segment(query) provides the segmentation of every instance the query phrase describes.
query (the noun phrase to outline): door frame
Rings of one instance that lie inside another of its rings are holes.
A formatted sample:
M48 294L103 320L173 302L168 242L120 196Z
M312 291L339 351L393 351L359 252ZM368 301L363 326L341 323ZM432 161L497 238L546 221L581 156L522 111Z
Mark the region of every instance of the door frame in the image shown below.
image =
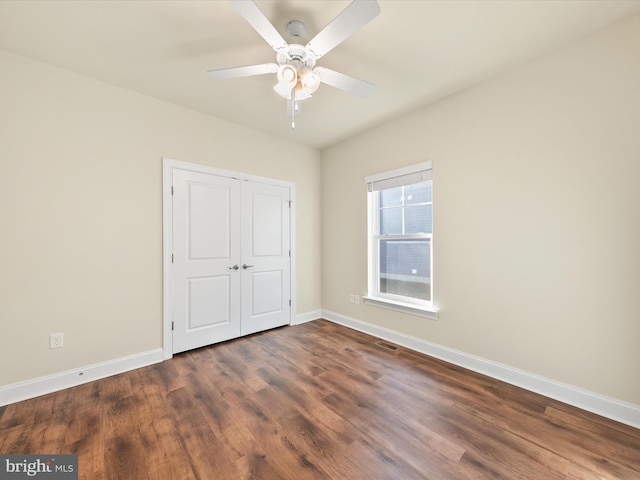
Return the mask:
M291 306L289 316L289 324L293 324L296 317L296 290L295 273L296 269L295 218L295 183L271 178L258 176L214 167L181 161L163 157L162 219L163 237L163 263L163 356L165 360L172 358L173 354L172 336L173 300L172 290L173 278L172 260L173 246L173 210L172 195L173 173L175 169L184 170L236 179L285 187L289 189L290 207L290 243L291 255L289 277L290 275L290 292Z

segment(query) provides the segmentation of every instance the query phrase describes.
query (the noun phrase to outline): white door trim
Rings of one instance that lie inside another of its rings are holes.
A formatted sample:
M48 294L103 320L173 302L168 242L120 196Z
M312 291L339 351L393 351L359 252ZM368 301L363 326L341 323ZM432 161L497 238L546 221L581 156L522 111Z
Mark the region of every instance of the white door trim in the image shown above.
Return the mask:
M173 244L172 221L173 215L171 190L173 182L173 170L178 169L245 180L254 182L287 187L290 192L290 198L292 202L290 212L290 245L291 251L290 274L290 291L291 305L289 322L294 325L296 316L296 287L295 274L296 270L295 215L295 183L291 182L248 174L202 165L190 163L163 157L163 263L163 359L169 359L173 357L172 338L172 330L171 326L173 306L172 295L172 260Z

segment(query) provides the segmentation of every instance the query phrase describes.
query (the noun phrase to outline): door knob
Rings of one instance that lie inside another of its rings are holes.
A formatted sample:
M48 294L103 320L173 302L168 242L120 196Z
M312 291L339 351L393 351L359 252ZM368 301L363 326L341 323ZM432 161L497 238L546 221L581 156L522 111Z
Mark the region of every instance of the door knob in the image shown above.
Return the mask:
M228 268L230 270L238 270L239 268L239 267L237 264L233 266Z
M246 269L254 267L255 266L251 265L244 264L243 263L242 268L246 270Z

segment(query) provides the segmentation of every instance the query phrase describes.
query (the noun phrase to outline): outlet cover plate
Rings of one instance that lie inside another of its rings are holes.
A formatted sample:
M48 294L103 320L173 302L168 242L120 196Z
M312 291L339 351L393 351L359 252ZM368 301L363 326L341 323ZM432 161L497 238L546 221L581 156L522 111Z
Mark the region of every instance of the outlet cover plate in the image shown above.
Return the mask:
M63 347L63 333L53 333L55 334L50 334L50 349L60 348Z

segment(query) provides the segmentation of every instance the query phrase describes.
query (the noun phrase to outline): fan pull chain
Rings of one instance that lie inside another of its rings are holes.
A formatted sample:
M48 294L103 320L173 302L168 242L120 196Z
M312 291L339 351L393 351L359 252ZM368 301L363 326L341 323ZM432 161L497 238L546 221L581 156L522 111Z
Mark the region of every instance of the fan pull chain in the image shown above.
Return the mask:
M295 102L296 104L295 95L295 85L292 89L291 98L291 113L292 119L291 128L295 130Z

